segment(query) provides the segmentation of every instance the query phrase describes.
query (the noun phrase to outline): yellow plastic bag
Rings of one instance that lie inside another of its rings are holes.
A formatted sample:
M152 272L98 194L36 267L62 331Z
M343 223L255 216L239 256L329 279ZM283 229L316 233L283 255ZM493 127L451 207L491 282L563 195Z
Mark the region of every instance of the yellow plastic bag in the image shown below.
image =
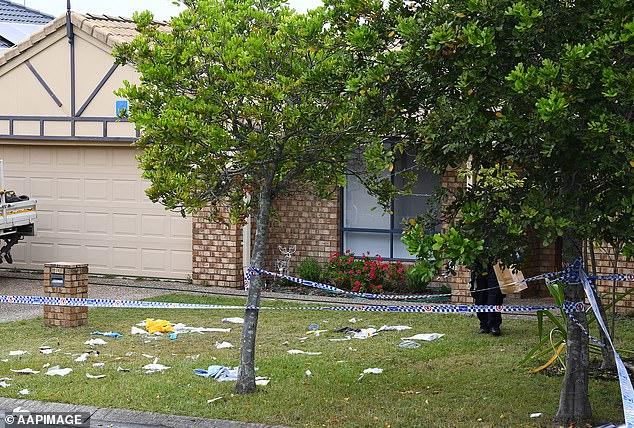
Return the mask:
M159 320L150 319L148 318L145 323L146 329L151 335L157 332L168 333L175 331L173 327L169 321L159 319Z

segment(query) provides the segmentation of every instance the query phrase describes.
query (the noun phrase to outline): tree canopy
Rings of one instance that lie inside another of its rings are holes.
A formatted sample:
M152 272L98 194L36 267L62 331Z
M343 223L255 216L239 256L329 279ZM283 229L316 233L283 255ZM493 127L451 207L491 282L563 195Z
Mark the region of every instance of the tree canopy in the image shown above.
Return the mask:
M262 267L273 201L281 195L299 189L309 189L324 197L331 195L345 180L349 159L359 154L365 146L379 148L381 140L365 132L366 126L353 96L349 96L345 87L348 59L331 39L321 12L298 15L278 0L185 0L186 9L166 27L153 22L149 11L135 15L139 34L133 41L117 47L115 54L119 63L132 63L140 74L140 84L125 83L119 94L130 100L130 118L142 133L136 145L141 151L139 157L144 176L152 183L147 193L151 200L191 214L210 205L212 220L240 222L248 215L256 215L256 231L252 254L252 267ZM254 361L257 310L247 309L244 322L238 392L249 392L255 388ZM255 276L249 290L248 307L259 306L260 278ZM376 161L376 170L385 162Z
M448 258L451 265L496 260L521 266L535 236L546 246L561 236L574 243L584 240L630 246L634 240L634 125L634 3L630 0L559 1L555 0L435 0L392 1L386 9L380 3L349 0L344 7L338 2L327 3L331 9L348 11L348 15L335 12L333 22L348 38L357 69L353 84L382 127L386 117L394 116L394 132L402 138L402 145L416 148L418 161L441 174L453 168L472 183L450 194L444 213L445 230L432 236L421 222L412 222L403 239L431 278ZM585 340L575 325L569 338L571 365L578 373L580 382L565 382L558 422L583 422L591 416L587 393L587 353L575 346Z

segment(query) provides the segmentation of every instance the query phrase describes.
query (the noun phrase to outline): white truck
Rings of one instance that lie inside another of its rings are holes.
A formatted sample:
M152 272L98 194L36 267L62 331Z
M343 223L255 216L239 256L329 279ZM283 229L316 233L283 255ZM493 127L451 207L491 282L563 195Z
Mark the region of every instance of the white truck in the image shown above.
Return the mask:
M17 196L14 191L5 189L3 160L0 160L0 238L4 241L4 245L0 249L0 264L4 260L10 264L14 262L11 255L11 248L20 240L27 236L33 236L36 234L35 221L37 215L36 210L36 200L32 199L25 195Z

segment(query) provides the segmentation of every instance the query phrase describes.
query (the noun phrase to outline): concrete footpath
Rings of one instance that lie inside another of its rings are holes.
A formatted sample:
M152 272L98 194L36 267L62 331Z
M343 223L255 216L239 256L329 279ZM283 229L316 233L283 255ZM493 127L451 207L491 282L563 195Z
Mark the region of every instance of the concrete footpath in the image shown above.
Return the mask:
M5 414L18 411L14 409L33 413L56 412L63 412L73 414L81 413L90 415L90 427L123 428L182 428L186 427L197 428L283 428L285 427L250 423L182 416L127 410L102 408L69 404L33 401L34 400L14 399L0 397L0 428L5 428ZM61 425L71 427L74 425Z

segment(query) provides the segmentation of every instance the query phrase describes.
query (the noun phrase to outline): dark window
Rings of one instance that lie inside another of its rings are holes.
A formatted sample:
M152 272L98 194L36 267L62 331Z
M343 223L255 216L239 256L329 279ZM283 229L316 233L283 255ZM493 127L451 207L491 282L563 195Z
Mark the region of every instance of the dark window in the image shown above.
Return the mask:
M400 197L393 201L392 210L393 214L385 213L378 205L375 198L370 196L356 177L350 176L343 192L343 246L342 250L349 250L358 255L369 252L371 257L379 254L385 258L408 260L414 260L400 240L402 233L402 222L427 212L429 208L428 201L435 188L440 185L440 177L424 168L416 167L412 156L404 155L395 162L391 177L396 187L402 187L402 178L397 172L411 170L419 177L412 190L412 194Z

